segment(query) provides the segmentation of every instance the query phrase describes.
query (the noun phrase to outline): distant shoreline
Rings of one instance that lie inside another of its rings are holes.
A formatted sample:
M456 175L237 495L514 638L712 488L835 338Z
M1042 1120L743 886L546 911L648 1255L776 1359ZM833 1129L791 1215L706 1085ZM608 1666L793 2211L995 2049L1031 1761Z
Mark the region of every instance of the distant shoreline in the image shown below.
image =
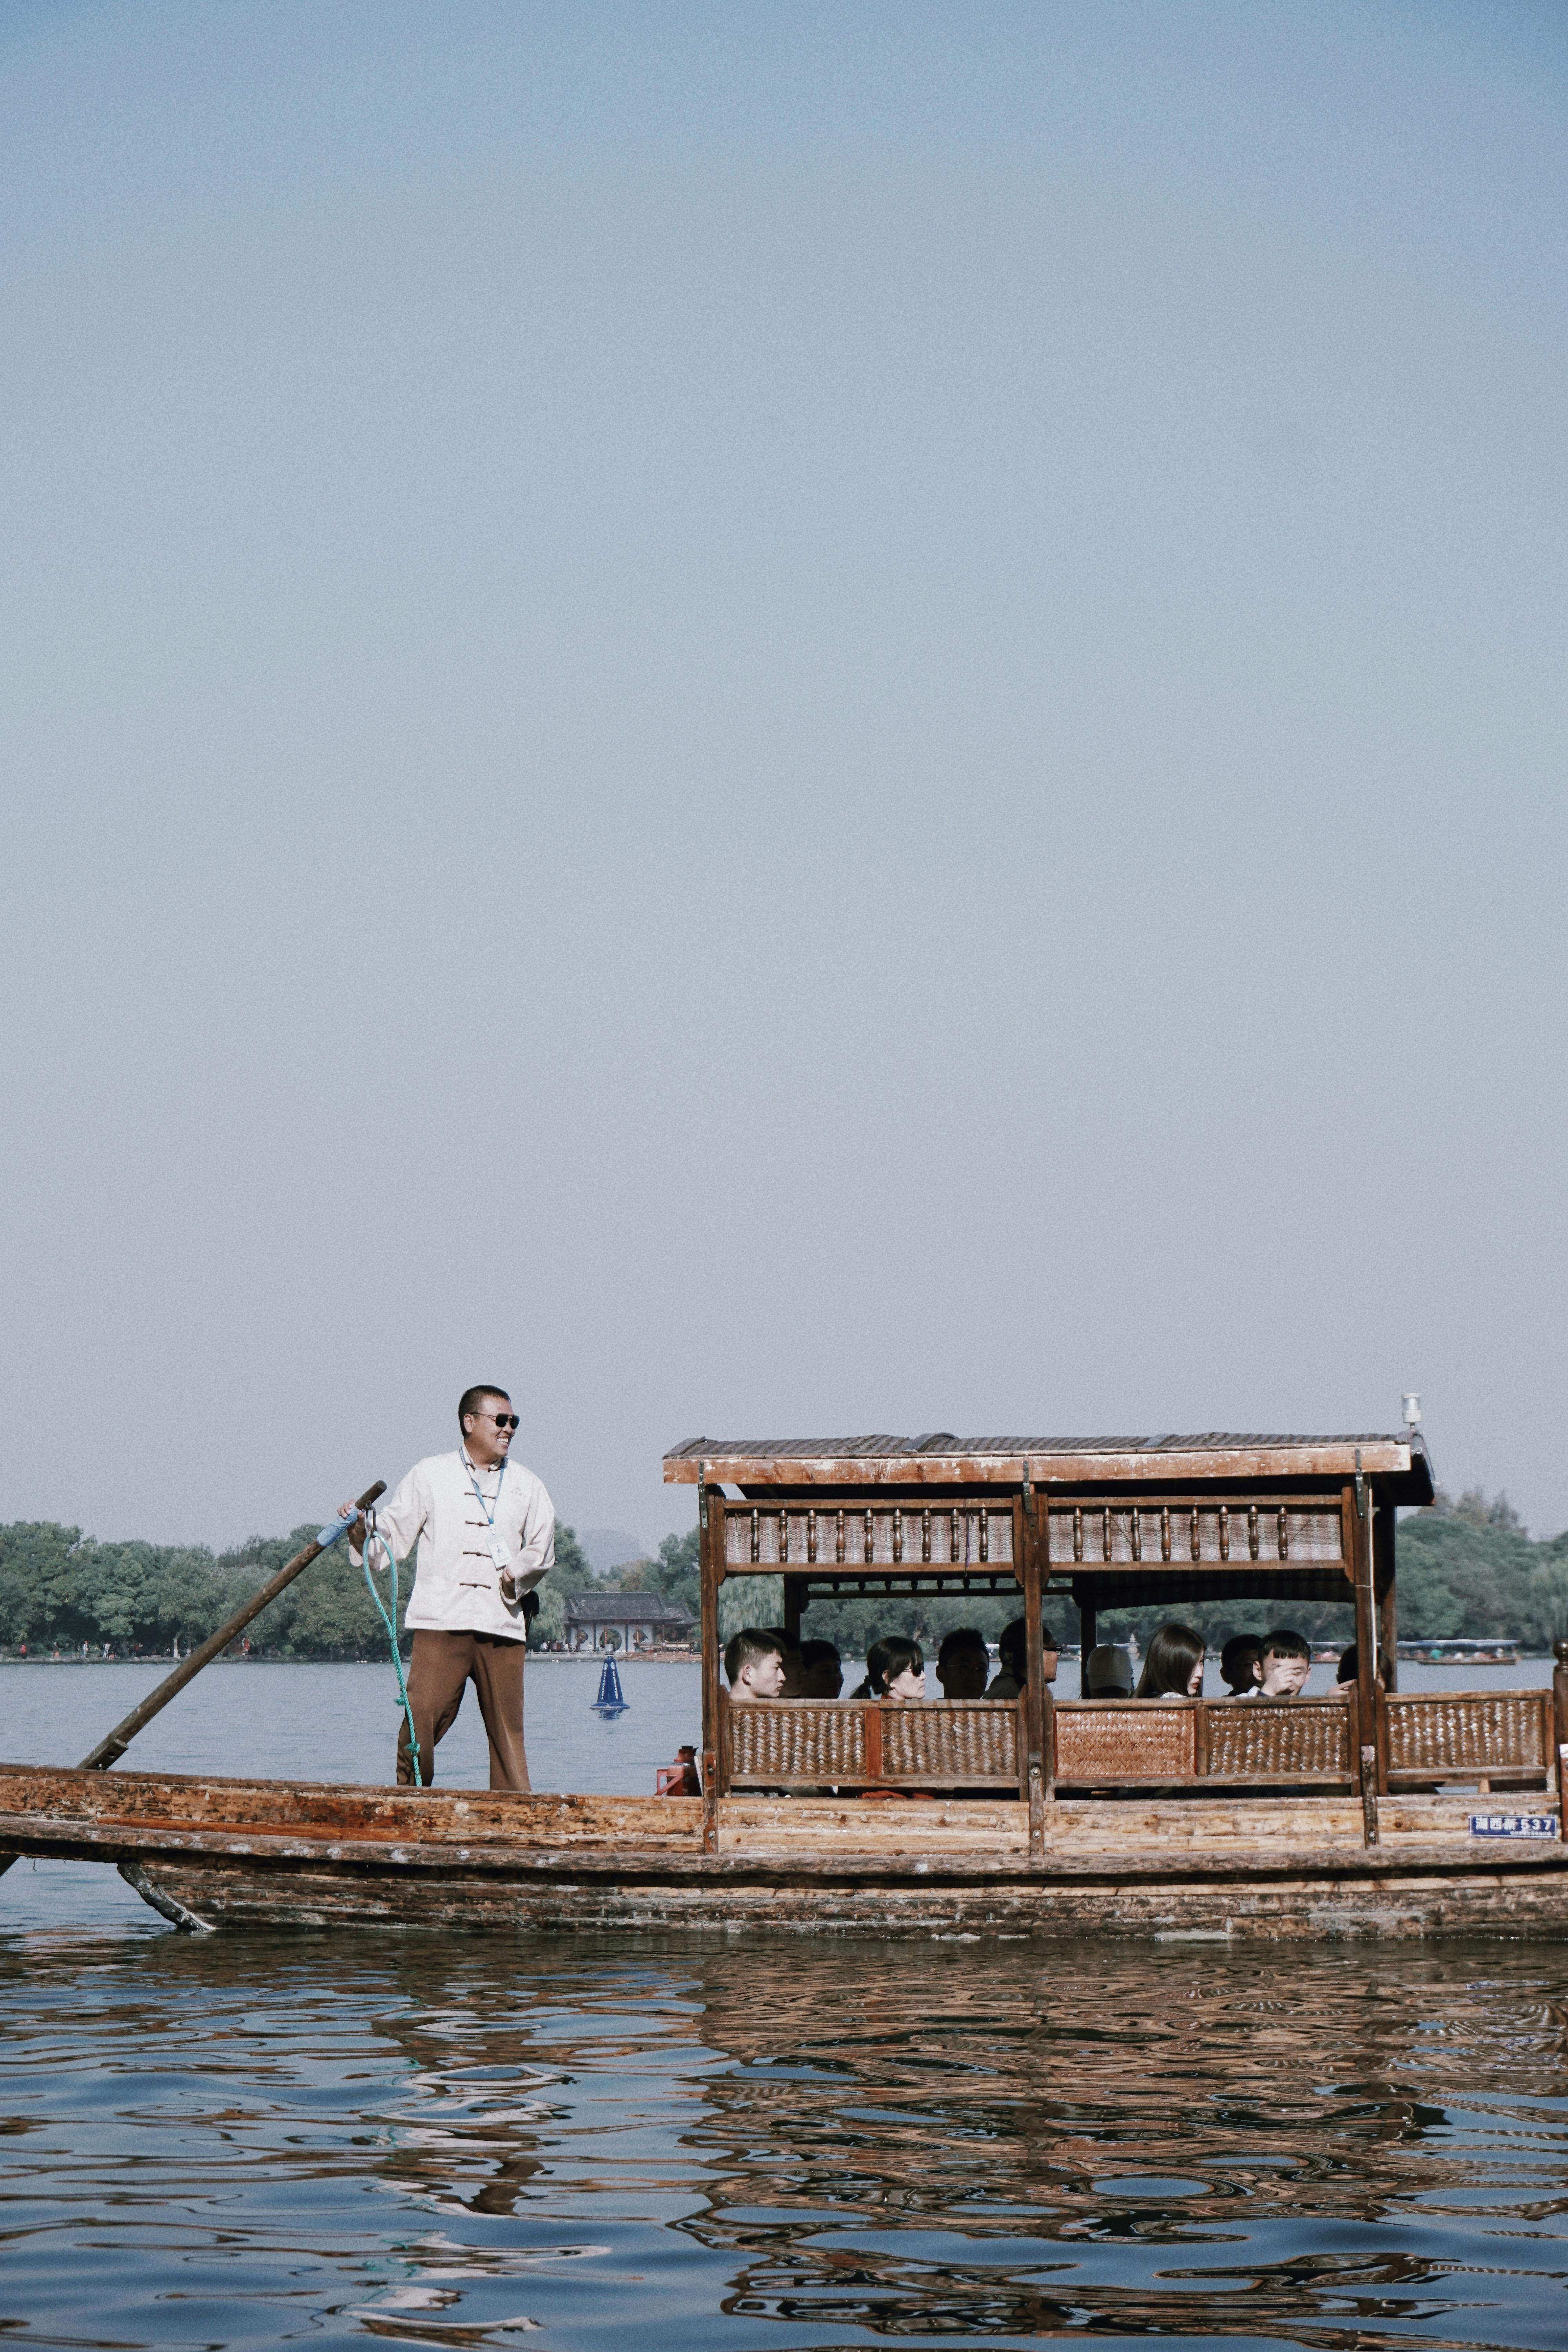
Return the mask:
M528 1652L530 1667L544 1664L602 1664L605 1656L614 1656L618 1665L650 1664L667 1664L700 1663L699 1652L667 1650L651 1652L581 1652L576 1654L539 1651ZM171 1666L184 1662L168 1654L144 1654L140 1656L82 1656L79 1652L23 1657L0 1655L0 1666L27 1667L59 1664L81 1668L104 1665ZM221 1654L209 1664L292 1666L312 1664L385 1666L388 1658L283 1657L270 1654L232 1655Z

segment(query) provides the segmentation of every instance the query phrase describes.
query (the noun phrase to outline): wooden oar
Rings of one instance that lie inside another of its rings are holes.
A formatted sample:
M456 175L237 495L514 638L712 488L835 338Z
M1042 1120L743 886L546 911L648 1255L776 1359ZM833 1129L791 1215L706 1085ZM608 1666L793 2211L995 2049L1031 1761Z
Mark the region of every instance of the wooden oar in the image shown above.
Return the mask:
M223 1625L184 1658L169 1676L131 1711L82 1760L79 1769L107 1769L122 1756L134 1736L296 1578L329 1547L318 1537L300 1549ZM377 1481L356 1500L355 1515L371 1507L385 1490L384 1482ZM0 1875L10 1867L16 1855L0 1855ZM344 1529L354 1523L347 1519Z

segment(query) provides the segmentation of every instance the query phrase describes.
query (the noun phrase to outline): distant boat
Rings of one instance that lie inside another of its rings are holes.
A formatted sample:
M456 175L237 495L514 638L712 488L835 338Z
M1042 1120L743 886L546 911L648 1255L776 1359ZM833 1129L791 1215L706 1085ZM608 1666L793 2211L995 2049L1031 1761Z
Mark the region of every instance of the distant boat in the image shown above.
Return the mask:
M592 1709L603 1717L612 1718L626 1711L628 1704L624 1697L614 1655L605 1655L596 1696Z
M1397 1643L1397 1656L1405 1662L1450 1665L1514 1665L1520 1663L1520 1643L1518 1638L1468 1637L1458 1639L1426 1641L1400 1639Z

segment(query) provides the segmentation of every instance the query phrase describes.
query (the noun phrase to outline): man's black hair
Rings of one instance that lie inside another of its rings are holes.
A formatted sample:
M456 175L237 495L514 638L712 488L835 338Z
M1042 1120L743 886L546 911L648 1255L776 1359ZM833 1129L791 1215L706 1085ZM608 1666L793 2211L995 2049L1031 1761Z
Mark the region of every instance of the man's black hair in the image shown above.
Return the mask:
M458 1412L460 1430L469 1414L478 1415L481 1401L487 1397L498 1398L510 1403L510 1393L498 1384L483 1384L467 1389L459 1401Z
M735 1686L744 1667L771 1654L783 1657L786 1654L781 1638L770 1631L748 1628L739 1631L731 1636L723 1652L723 1663L727 1679L731 1688Z
M1022 1689L1027 1678L1026 1619L1018 1616L1005 1625L998 1640L998 1655L1004 1671L1011 1675ZM1059 1654L1059 1645L1052 1629L1042 1620L1042 1651Z

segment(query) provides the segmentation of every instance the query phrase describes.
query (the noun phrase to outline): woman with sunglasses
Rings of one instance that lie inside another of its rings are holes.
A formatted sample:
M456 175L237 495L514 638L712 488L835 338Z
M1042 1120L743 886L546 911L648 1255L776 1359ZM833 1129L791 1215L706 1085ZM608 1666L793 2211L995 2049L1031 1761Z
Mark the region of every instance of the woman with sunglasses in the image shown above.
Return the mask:
M458 1717L467 1683L474 1684L489 1745L489 1787L527 1791L530 1786L523 1741L523 1664L531 1597L554 1561L554 1512L545 1487L532 1473L507 1458L518 1421L506 1392L491 1385L466 1390L458 1406L461 1443L456 1451L422 1458L373 1515L374 1526L355 1523L351 1555L358 1563L368 1540L372 1570L385 1571L389 1554L401 1562L417 1544L417 1566L405 1621L414 1636L407 1689L418 1753L413 1754L406 1717L399 1724L396 1775L400 1786L432 1785L435 1748Z

